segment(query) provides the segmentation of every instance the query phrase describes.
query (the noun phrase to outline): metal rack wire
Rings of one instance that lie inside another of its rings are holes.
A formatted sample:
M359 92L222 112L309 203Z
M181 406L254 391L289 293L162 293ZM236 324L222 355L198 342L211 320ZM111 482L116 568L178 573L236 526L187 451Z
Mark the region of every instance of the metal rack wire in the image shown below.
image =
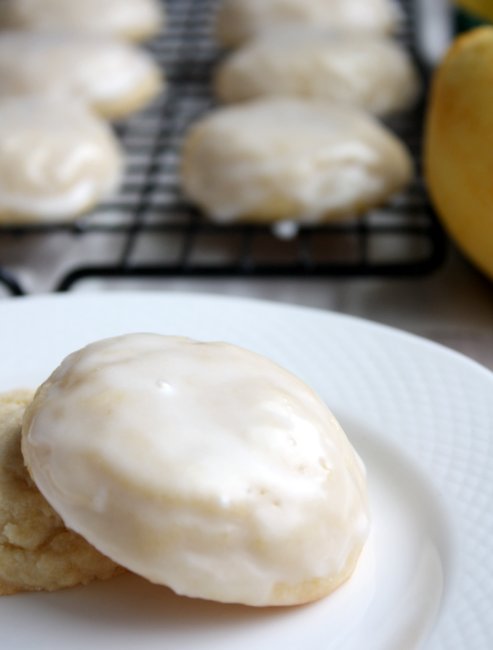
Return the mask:
M51 289L65 291L83 279L110 278L265 276L407 276L428 273L442 264L445 251L445 239L428 202L421 177L421 130L423 105L395 119L390 125L409 147L416 161L417 173L411 186L387 205L358 218L305 229L291 234L265 226L243 225L219 226L211 223L182 197L177 174L181 139L189 124L213 106L210 85L211 74L220 54L211 37L211 26L217 0L168 0L169 25L166 32L149 45L150 51L166 72L168 92L147 110L115 127L127 154L127 170L123 185L118 195L75 223L50 225L0 226L0 280L12 294L26 293L26 289L16 273L20 255L29 267L29 251L47 246L52 267ZM399 37L414 54L415 30L412 0L400 0L407 18ZM90 241L95 236L105 241L96 255ZM64 258L63 264L57 264L57 254ZM23 252L16 256L16 247L23 248ZM31 242L26 253L25 238Z

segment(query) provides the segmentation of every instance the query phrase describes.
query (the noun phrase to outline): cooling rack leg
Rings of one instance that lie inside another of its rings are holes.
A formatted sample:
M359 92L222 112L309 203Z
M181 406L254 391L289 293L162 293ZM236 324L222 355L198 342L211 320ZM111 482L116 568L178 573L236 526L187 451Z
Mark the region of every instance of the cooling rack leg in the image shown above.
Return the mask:
M0 267L0 283L2 283L13 296L19 296L26 295L26 293L23 289L20 284L17 280L11 273L4 269Z

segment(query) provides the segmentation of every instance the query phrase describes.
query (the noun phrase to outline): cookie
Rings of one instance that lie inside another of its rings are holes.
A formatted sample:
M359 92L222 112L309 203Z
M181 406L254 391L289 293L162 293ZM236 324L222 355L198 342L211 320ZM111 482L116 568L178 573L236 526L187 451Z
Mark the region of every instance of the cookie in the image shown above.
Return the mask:
M235 47L264 31L274 27L311 25L337 32L366 32L383 34L395 31L400 21L400 15L394 0L223 0L218 9L216 20L216 35L219 42L226 47Z
M349 106L291 99L265 99L240 105L214 110L192 126L184 139L181 174L183 190L211 219L221 224L238 221L269 222L291 220L310 225L361 213L385 201L409 182L413 172L412 161L404 145L387 129L367 114Z
M116 36L133 41L142 41L152 37L164 28L166 18L163 4L157 0L86 0L78 2L73 0L3 0L0 4L0 26L7 28L37 30L63 30L89 32Z
M77 217L114 192L120 181L123 163L120 148L112 131L106 123L99 119L81 104L65 100L32 96L0 100L0 223L54 222L69 220Z
M60 518L42 496L32 481L25 467L21 451L21 429L24 412L32 398L33 392L21 390L0 394L0 596L18 592L44 590L50 591L87 583L97 579L107 579L122 571L115 563L103 556L77 534L67 529Z
M148 54L131 45L110 37L83 33L53 32L41 33L21 31L0 31L0 98L20 96L39 93L61 98L70 98L82 101L104 117L111 119L122 118L142 108L160 92L163 86L159 69Z
M327 595L351 575L367 537L369 524L365 470L340 426L321 399L298 378L266 358L228 343L206 343L184 338L154 334L130 334L93 343L67 357L37 392L24 419L22 449L29 469L41 492L69 525L112 559L155 583L164 584L182 595L259 606L297 604Z
M308 98L330 101L334 100L357 106L379 116L390 114L410 107L416 100L419 87L418 76L410 57L398 43L384 36L360 35L335 35L323 30L311 27L275 30L253 40L229 56L220 67L215 80L216 95L224 102L231 103L269 96L278 96Z

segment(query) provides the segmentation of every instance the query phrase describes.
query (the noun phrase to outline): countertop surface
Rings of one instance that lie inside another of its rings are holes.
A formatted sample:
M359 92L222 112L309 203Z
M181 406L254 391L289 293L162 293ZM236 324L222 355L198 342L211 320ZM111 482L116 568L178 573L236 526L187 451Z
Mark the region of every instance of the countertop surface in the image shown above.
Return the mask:
M364 318L408 331L441 343L463 353L493 370L493 284L473 268L452 248L443 267L431 274L422 278L368 279L313 279L251 280L244 279L218 280L178 280L137 282L123 281L106 285L87 282L78 290L131 290L138 289L216 293L262 299L319 308Z
M382 323L414 333L444 344L463 353L493 370L493 284L478 272L451 247L446 260L440 269L426 276L409 278L349 278L345 279L315 278L253 279L246 278L213 280L197 279L85 281L76 285L73 290L79 292L108 291L180 291L240 296L307 306L351 315ZM44 256L42 256L34 272L41 272ZM0 298L11 300L5 291L0 288Z

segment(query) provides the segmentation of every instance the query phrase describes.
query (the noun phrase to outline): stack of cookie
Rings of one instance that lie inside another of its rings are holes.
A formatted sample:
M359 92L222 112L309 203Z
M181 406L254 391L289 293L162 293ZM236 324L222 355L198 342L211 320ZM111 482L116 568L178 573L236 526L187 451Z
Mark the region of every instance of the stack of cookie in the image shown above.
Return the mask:
M214 82L215 95L224 103L236 105L217 109L192 126L186 137L183 150L182 183L185 192L213 220L224 224L239 221L265 222L293 221L310 225L359 214L384 202L408 183L413 176L413 165L407 149L379 119L412 106L419 93L418 76L408 54L392 37L399 27L401 16L392 0L224 0L219 7L216 22L216 36L221 45L235 49L219 67Z
M107 120L118 120L140 110L162 91L164 82L158 66L147 53L138 48L137 43L152 37L161 29L166 20L160 0L86 0L2 0L0 11L0 223L19 223L65 221L77 217L111 194L119 185L124 165L122 151Z
M112 576L123 568L185 596L261 607L303 604L326 596L351 577L370 532L366 469L337 421L320 397L299 378L269 359L235 345L148 333L132 333L96 341L69 355L32 396L23 390L0 394L0 595L20 591L51 590Z
M95 549L78 534L67 529L59 516L43 497L33 482L25 466L21 451L21 427L24 413L33 396L33 392L26 390L18 390L0 395L0 596L24 591L43 590L51 591L80 584L86 584L96 579L106 579L123 571L120 567Z

